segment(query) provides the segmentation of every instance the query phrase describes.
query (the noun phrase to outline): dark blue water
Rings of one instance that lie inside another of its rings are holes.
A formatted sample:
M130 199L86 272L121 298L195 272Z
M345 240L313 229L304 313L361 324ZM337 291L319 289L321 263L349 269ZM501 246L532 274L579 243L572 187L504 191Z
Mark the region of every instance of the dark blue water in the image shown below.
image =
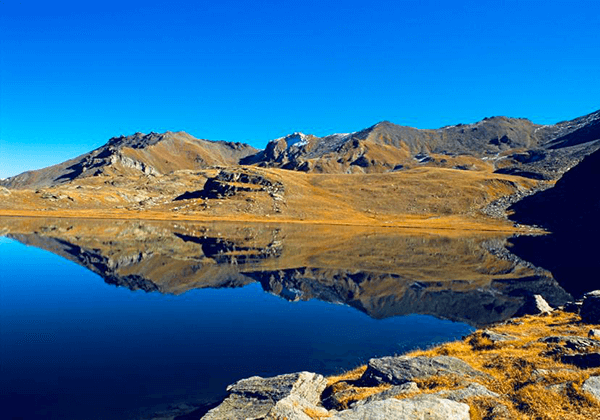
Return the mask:
M370 357L388 355L457 338L473 330L467 325L416 315L376 320L350 307L315 301L292 303L264 292L258 283L236 289L194 290L178 296L133 291L106 284L101 278L84 268L45 251L0 237L0 400L2 417L12 419L119 419L142 418L173 403L213 401L224 394L226 385L251 375L270 376L295 371L306 370L329 374L354 367L367 361Z

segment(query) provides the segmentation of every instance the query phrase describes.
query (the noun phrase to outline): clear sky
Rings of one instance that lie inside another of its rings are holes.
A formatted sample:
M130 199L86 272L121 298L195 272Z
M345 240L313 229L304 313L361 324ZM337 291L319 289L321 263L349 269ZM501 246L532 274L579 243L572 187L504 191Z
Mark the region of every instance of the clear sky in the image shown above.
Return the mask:
M256 0L170 1L0 1L0 178L57 163L99 147L114 135L184 130L199 138L247 142L261 149L268 140L296 131L319 135L360 130L383 120L424 129L473 122L492 115L526 117L538 123L553 123L600 110L600 1L500 1L416 1L262 1Z

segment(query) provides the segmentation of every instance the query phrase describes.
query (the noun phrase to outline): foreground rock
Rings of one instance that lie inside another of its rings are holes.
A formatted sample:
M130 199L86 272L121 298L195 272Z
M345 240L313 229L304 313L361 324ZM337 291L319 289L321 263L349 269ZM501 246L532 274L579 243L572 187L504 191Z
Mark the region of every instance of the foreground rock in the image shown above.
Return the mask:
M272 418L286 418L295 419L310 418L303 411L307 409L319 410L316 406L320 399L320 395L326 387L327 381L322 375L306 372L301 372L269 378L253 377L241 380L229 386L227 390L230 394L219 406L211 410L202 418L208 420L218 420Z
M592 376L584 382L582 389L586 392L592 395L596 400L600 402L600 376Z
M415 357L401 356L399 357L387 357L370 360L367 369L361 379L361 383L372 385L387 383L395 385L399 385L417 379L423 379L435 376L458 376L466 378L471 378L485 375L474 369L469 365L458 358L445 356L427 357Z
M230 395L221 405L208 413L204 419L335 420L411 420L415 419L444 420L488 419L547 418L550 413L556 418L600 419L600 341L586 337L591 327L577 315L560 311L545 315L531 316L494 326L484 331L478 331L459 341L403 356L371 359L368 365L329 379L329 385L322 376L306 372L263 379L256 377L240 381L229 387Z
M388 399L384 401L377 401L362 405L354 409L342 411L329 418L333 420L402 420L424 419L431 420L470 420L469 406L466 404L432 396L420 396L414 398L401 400L393 399Z

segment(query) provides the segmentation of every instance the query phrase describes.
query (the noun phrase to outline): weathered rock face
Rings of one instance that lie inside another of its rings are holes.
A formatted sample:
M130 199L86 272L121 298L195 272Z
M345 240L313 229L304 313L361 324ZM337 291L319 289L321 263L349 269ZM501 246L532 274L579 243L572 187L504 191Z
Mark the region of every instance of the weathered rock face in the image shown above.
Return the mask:
M236 171L222 170L214 177L208 178L202 190L187 192L175 198L175 201L199 198L202 199L219 199L233 196L240 192L267 192L272 198L281 197L284 192L284 187L282 183L268 179L262 175L245 170Z
M579 164L571 169L551 188L521 200L511 208L515 213L509 217L515 222L532 225L541 225L553 234L536 237L522 237L511 240L515 245L510 249L513 253L534 264L549 269L565 289L577 298L590 290L590 284L597 276L600 265L595 246L590 246L600 231L598 215L600 211L600 185L597 181L600 176L600 151L596 151L588 156Z
M583 322L594 324L600 324L600 290L596 290L585 295L582 306L580 312L581 317Z
M474 369L462 360L452 357L445 356L427 357L420 356L418 357L400 356L398 357L385 357L377 359L371 359L366 370L361 379L362 383L371 385L383 383L398 385L417 379L423 379L435 376L457 376L467 378L471 378L485 375L483 373Z
M440 420L470 420L469 407L467 404L430 396L420 396L414 398L401 400L393 399L372 402L350 410L345 410L338 413L331 417L332 420L402 420L417 419Z
M302 409L315 406L319 402L320 396L326 386L327 381L322 375L306 372L301 372L269 378L254 377L243 379L228 387L229 396L217 407L211 410L202 418L208 420L222 420L256 418L280 418L291 413L300 413Z

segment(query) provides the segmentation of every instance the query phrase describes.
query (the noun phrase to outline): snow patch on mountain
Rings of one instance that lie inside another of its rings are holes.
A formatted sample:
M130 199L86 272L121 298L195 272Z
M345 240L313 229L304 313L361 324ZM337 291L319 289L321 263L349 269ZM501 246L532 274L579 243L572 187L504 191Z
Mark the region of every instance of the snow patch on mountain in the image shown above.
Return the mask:
M294 147L297 148L308 145L308 136L303 133L299 132L295 132L286 136L271 140L270 143L276 143L282 140L286 141L287 149Z

